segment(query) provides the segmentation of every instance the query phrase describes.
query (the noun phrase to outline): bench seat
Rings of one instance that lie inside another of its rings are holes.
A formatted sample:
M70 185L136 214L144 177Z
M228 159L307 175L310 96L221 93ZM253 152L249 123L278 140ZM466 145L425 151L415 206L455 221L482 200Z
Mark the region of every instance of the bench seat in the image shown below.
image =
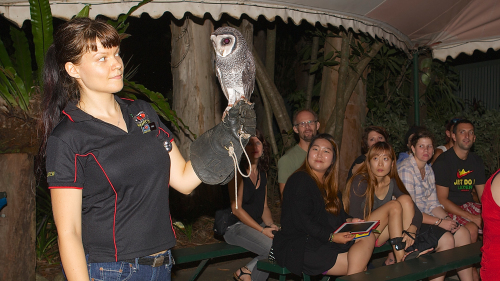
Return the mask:
M404 262L372 269L368 271L346 276L338 277L336 281L358 281L381 280L388 280L411 281L422 279L441 273L480 262L481 258L481 251L482 241L476 243L460 247L437 253L430 254L422 256L418 259L414 259Z
M172 249L172 255L174 258L176 264L182 264L192 262L201 261L192 277L191 277L190 281L194 281L202 271L206 264L210 259L221 257L234 255L249 252L246 249L238 246L230 245L224 242L220 243L217 243L197 246L179 249Z

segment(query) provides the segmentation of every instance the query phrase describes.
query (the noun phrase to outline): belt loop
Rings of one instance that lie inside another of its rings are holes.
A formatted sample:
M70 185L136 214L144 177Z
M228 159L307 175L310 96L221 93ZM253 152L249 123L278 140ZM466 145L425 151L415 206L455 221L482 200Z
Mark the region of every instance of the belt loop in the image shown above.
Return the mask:
M139 258L135 258L135 268L138 269L139 269Z

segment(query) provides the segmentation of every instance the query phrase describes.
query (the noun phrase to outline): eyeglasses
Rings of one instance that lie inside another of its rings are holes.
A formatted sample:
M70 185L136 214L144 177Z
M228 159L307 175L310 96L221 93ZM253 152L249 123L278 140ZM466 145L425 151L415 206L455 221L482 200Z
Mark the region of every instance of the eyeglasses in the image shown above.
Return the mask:
M312 121L308 121L300 122L300 123L293 125L297 127L297 126L301 126L299 127L305 128L307 126L311 126L317 122L319 121L316 120L310 120Z

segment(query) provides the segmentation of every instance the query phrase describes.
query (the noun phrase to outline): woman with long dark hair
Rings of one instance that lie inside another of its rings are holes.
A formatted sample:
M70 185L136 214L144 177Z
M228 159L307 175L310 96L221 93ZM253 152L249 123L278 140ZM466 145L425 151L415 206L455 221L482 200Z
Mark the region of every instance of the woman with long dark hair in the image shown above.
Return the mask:
M361 144L361 148L362 154L355 159L350 168L348 172L348 181L354 173L356 173L366 159L366 154L367 156L368 151L372 145L378 142L384 142L388 141L389 135L383 127L377 126L367 126L364 130L362 137Z
M309 146L306 160L299 170L288 179L284 190L281 220L282 231L276 232L273 243L273 253L279 265L284 266L292 272L299 275L303 273L310 275L324 274L329 275L340 275L353 274L365 270L372 253L375 240L373 234L353 241L354 236L347 232L341 233L334 233L344 222L358 222L363 220L351 217L344 211L341 194L338 187L339 152L336 144L332 136L327 134L321 134L314 137Z
M405 259L405 249L409 248L414 243L414 239L411 238L411 234L415 235L420 227L422 220L422 214L415 205L405 188L398 175L396 165L396 157L393 149L387 142L379 142L372 145L367 154L367 158L358 170L349 181L343 194L344 205L346 212L353 216L362 218L366 220L381 220L378 229L382 234L377 235L376 247L382 245L388 240L393 247L397 263ZM394 196L397 200L391 200Z
M68 280L153 280L170 280L170 272L173 261L170 251L176 242L170 218L169 203L169 186L187 195L203 181L207 183L210 166L205 164L214 158L210 146L206 142L214 139L203 133L190 148L202 146L208 154L191 156L191 161L185 162L175 143L171 132L160 120L153 108L146 102L121 99L113 94L122 90L124 66L119 53L120 36L112 26L103 22L86 18L75 18L61 26L54 37L54 42L47 51L44 68L44 88L43 111L41 119L43 136L40 154L46 158L47 179L51 193L53 213L58 233L58 242L63 268ZM229 111L234 125L240 129L239 115ZM220 130L212 144L228 135L221 131L221 126L217 125L214 129ZM220 172L222 178L230 177L230 173Z
M249 177L242 177L238 174L236 178L238 185L238 194L237 203L235 199L234 178L228 185L231 203L232 214L228 223L229 226L224 235L225 241L229 244L240 246L258 255L245 266L239 269L234 273L234 277L238 280L267 280L268 273L258 270L256 266L258 260L267 259L272 244L272 240L274 236L272 232L280 229L274 223L267 202L267 177L266 173L269 167L269 146L260 131L256 129L256 136L251 138L245 149L250 161L250 167L246 158L242 158L240 166ZM236 210L236 204L240 207Z

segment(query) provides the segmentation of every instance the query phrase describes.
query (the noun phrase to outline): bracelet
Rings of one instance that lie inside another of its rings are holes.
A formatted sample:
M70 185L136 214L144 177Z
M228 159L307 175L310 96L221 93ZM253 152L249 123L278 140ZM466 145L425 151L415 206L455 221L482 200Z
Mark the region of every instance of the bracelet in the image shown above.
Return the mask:
M265 228L264 226L263 229L262 228L261 232L262 234Z
M439 225L442 220L443 219L439 219L433 224L435 225Z
M330 242L334 242L333 237L334 239L334 234L336 234L332 232L330 235L329 239L327 240Z

